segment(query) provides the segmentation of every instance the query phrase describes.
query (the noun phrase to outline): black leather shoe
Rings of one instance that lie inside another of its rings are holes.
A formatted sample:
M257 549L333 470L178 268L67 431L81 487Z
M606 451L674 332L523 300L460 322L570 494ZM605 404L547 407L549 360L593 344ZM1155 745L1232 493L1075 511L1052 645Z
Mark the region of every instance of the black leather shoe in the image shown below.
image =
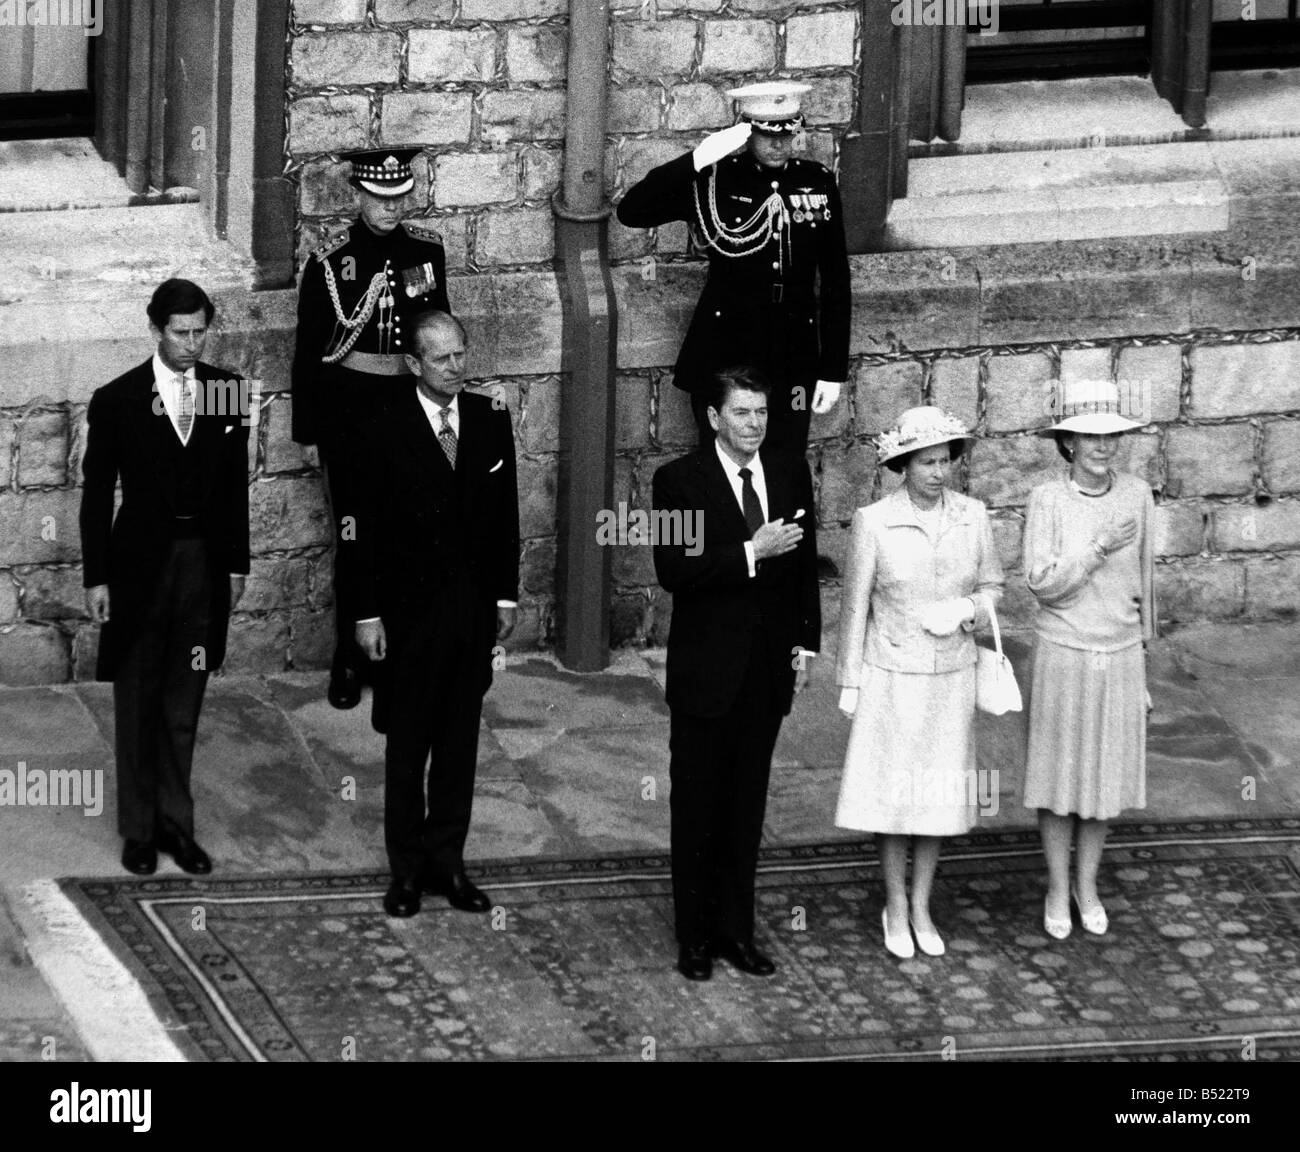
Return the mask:
M361 698L361 676L356 668L343 664L332 669L327 696L329 703L336 709L347 710L357 706Z
M678 971L690 981L708 981L712 974L712 958L708 944L697 946L686 946L679 948Z
M206 875L212 871L212 862L208 855L192 838L179 835L164 834L157 837L157 845L160 850L171 856L177 865L184 871L191 874Z
M777 968L772 960L757 950L751 942L745 943L728 940L719 940L714 943L712 952L714 956L724 959L738 970L747 974L764 977L772 975Z
M383 908L390 917L405 918L416 915L420 909L420 898L421 892L419 882L412 878L398 878L394 877L383 899Z
M463 869L459 869L447 876L425 876L421 886L425 892L445 896L452 906L463 911L481 913L489 911L491 904L489 898L469 880Z
M126 839L124 845L121 858L122 865L130 872L137 875L150 875L155 872L157 865L157 853L155 845L151 842L130 839Z

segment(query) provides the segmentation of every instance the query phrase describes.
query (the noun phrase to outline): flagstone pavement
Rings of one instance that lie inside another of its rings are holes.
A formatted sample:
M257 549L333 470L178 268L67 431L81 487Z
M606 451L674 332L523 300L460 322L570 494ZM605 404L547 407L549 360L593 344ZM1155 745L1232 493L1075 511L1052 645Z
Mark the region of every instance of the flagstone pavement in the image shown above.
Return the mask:
M667 851L669 842L668 711L663 702L663 651L621 651L602 674L570 674L548 656L517 657L499 672L485 701L474 814L466 858L475 859L546 856L580 857L635 850ZM368 700L351 712L334 711L325 701L323 672L213 679L202 716L195 768L197 835L223 874L313 870L383 870L382 739L370 729ZM84 1059L90 1056L73 1023L30 959L35 922L24 915L23 886L37 879L121 874L114 814L111 687L94 683L0 690L0 1060ZM1300 813L1300 623L1203 625L1176 632L1153 645L1149 677L1155 708L1149 728L1147 819L1280 815ZM784 725L774 763L764 840L767 845L852 836L832 824L848 723L837 711L830 667L822 666ZM1024 718L979 716L980 768L997 771L997 798L981 827L1032 827L1034 816L1019 805ZM103 774L93 809L15 804L2 790L5 771L14 779L25 772L73 769ZM1024 684L1028 648L1013 637L1007 644ZM159 873L176 870L164 856Z

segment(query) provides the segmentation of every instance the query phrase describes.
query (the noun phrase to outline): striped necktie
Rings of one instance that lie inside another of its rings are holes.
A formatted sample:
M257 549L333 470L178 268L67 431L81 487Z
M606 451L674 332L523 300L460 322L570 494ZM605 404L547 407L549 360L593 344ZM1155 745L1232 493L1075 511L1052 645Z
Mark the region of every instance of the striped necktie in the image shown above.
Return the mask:
M176 376L179 390L178 427L182 441L186 441L189 436L195 412L194 400L183 373Z
M440 412L441 427L438 433L438 440L453 470L456 464L457 448L457 439L456 434L450 423L450 412L445 408Z

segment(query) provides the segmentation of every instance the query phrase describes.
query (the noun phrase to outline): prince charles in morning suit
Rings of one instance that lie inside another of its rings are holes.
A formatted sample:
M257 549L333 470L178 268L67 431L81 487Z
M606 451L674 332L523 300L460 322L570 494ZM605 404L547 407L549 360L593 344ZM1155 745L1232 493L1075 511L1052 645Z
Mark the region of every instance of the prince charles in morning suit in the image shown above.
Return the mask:
M696 511L701 517L701 537L689 551L682 540L655 542L654 559L659 582L674 598L667 652L666 699L670 708L671 852L679 971L690 980L709 979L714 955L724 957L740 971L768 976L775 968L754 943L754 887L771 758L781 723L808 674L796 649L817 653L821 629L811 479L803 457L759 452L767 424L767 382L746 368L718 374L707 411L718 437L694 453L662 466L653 477L654 510Z

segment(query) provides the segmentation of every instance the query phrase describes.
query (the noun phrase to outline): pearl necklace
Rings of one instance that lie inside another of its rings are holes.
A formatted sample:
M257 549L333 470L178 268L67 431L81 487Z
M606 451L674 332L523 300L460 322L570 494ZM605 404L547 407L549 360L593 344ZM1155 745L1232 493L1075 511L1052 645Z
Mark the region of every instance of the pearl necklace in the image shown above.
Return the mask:
M1105 496L1111 491L1114 481L1114 476L1113 472L1108 471L1107 476L1107 482L1105 488L1099 491L1092 491L1084 488L1076 482L1072 476L1068 479L1072 488L1078 493L1083 496L1091 498L1099 498Z

